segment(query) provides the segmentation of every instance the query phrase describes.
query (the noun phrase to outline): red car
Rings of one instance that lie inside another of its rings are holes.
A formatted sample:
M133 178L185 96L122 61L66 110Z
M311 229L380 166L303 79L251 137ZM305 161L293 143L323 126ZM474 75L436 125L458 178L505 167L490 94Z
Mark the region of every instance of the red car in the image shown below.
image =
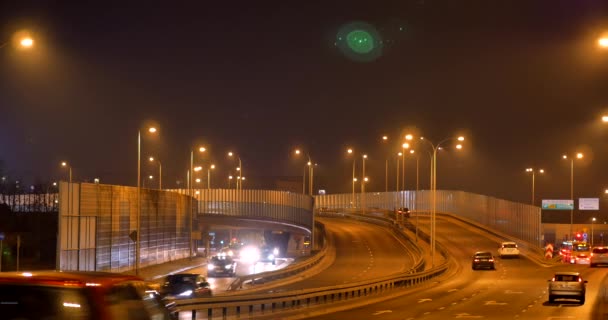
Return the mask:
M79 319L94 320L133 319L173 319L173 315L155 291L151 290L141 278L127 275L101 272L89 272L34 271L30 272L6 272L0 273L0 313L3 319Z

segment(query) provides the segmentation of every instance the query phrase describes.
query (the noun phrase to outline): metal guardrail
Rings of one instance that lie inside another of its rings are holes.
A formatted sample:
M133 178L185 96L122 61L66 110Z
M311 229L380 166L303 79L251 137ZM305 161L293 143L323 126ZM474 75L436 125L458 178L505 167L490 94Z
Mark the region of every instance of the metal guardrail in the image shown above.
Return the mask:
M323 241L324 245L322 249L311 257L308 258L303 261L278 270L242 276L238 277L235 281L232 282L228 289L230 291L234 291L242 288L244 283L249 282L253 284L257 282L267 282L287 278L308 270L319 264L324 259L328 249L327 241ZM321 227L322 231L325 238L324 227L321 223Z
M415 267L402 274L387 276L365 281L341 285L277 293L251 294L224 296L209 298L192 299L176 301L175 306L178 316L189 313L192 319L197 319L197 314L201 313L209 319L222 319L244 317L251 317L276 316L282 312L297 310L304 308L318 307L341 302L348 302L366 297L377 296L396 290L415 286L442 275L448 270L452 260L446 259L444 263L428 270L421 271L424 267L424 259L420 259L415 263ZM354 218L367 221L371 223L381 224L392 229L398 228L392 220L385 218L336 213L345 217ZM447 252L444 247L438 244L436 249L446 258ZM411 273L413 270L419 272ZM403 237L408 238L402 233Z

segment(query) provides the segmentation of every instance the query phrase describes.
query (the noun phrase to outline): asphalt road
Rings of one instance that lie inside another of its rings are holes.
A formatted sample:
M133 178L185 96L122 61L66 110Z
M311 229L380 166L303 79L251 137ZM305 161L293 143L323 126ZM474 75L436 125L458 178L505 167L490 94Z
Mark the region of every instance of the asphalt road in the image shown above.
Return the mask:
M473 271L471 267L471 256L475 251L488 250L496 254L499 243L466 225L453 220L437 219L437 241L445 245L458 263L458 267L452 275L441 280L416 288L397 298L374 304L345 311L309 318L313 319L376 319L380 320L437 319L580 319L608 319L605 312L607 303L606 289L608 268L591 268L587 265L561 265L553 267L543 267L524 258L516 259L497 259L496 270L481 270ZM560 300L549 304L547 294L547 280L551 279L554 271L563 271L570 270L582 272L583 278L588 280L586 303L582 306L576 300ZM400 252L396 251L391 255L398 256ZM347 280L350 275L346 275L342 279Z

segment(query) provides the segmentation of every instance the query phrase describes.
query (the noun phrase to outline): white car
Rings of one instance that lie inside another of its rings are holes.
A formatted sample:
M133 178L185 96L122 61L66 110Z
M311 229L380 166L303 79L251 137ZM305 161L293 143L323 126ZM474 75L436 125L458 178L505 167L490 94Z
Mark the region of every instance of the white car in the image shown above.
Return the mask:
M593 247L591 251L590 258L590 267L594 267L601 264L606 265L608 265L608 247Z
M516 243L511 241L506 241L501 243L498 249L498 255L502 258L510 257L514 258L518 258L520 253Z
M556 272L554 276L551 280L548 280L548 288L549 302L552 303L557 299L578 299L582 305L585 303L585 297L587 280L583 280L579 272Z

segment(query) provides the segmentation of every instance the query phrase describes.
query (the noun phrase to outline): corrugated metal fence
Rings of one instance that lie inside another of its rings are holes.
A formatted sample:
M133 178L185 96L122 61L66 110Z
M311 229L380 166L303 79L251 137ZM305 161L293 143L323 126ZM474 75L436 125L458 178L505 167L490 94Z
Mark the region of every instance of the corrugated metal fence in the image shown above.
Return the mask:
M141 189L140 267L152 265L188 257L190 240L190 209L192 204L201 214L212 214L258 218L271 221L285 222L311 230L313 225L313 199L307 196L288 192L260 190L225 190L221 189L201 190L192 198L187 195L187 190L165 190ZM132 187L96 184L61 182L59 188L59 231L57 268L61 270L77 270L123 272L135 269L136 244L129 236L137 227L137 187ZM193 229L197 234L198 226L195 214Z
M541 224L541 208L533 206L462 191L437 190L436 207L437 212L442 212L455 214L536 246L542 247ZM432 192L428 190L416 191L386 192L367 193L362 197L361 193L349 194L319 195L315 197L315 208L362 210L361 204L364 203L366 210L376 209L393 210L400 207L405 207L411 210L426 213L430 211L432 203Z

